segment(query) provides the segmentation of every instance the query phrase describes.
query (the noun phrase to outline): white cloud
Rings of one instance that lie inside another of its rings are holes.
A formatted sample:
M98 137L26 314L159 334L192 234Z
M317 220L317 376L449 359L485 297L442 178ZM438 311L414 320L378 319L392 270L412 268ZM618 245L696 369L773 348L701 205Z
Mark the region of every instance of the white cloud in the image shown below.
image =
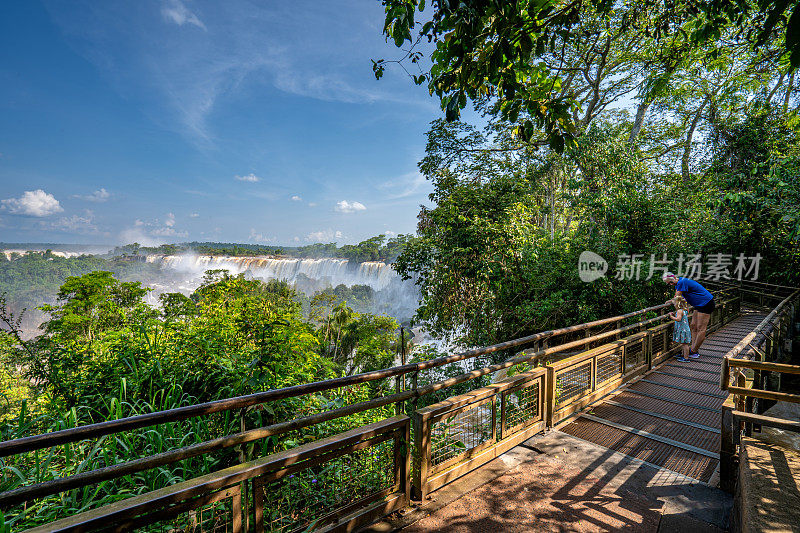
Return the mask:
M388 237L396 237L398 234L395 232L387 230L387 231L382 232Z
M432 190L432 186L421 173L414 171L400 176L395 179L387 181L379 186L380 189L388 190L388 199L396 199L405 198L417 194L428 192L426 189Z
M343 213L354 213L354 212L366 210L366 207L361 203L356 201L352 202L349 202L345 200L336 203L335 211Z
M269 236L263 234L256 231L255 228L251 228L249 236L249 240L256 242L265 243L274 241L275 239Z
M188 216L191 218L198 218L200 216L199 213L192 213Z
M94 223L94 213L90 210L86 210L84 216L74 215L67 217L63 217L51 224L52 228L61 231L76 233L84 233L89 234L98 232L98 228Z
M293 195L291 198L291 200L297 202L301 202L302 200L302 198L298 195Z
M106 201L112 196L105 188L101 188L88 195L73 195L73 198L76 198L92 202L100 203Z
M251 173L244 176L235 175L236 180L253 183L258 182L262 179L261 178Z
M171 212L166 215L163 225L158 219L150 222L139 219L135 219L133 227L125 230L121 234L121 238L125 243L138 242L148 246L162 244L167 241L163 237L180 238L188 238L189 234L184 230L180 230L175 227L176 223L176 216Z
M150 233L154 236L167 237L171 237L188 238L188 231L178 231L172 227L162 227L154 229Z
M305 238L306 241L313 242L330 242L335 239L340 239L344 237L341 231L335 231L331 229L326 229L328 230L323 230L309 233Z
M33 191L25 191L20 198L11 198L0 201L3 209L6 209L13 214L18 214L39 217L47 216L64 211L58 200L51 194L47 193L41 189Z
M118 90L127 97L142 88L154 93L157 106L144 110L163 126L177 129L201 148L213 148L216 138L206 119L215 112L219 102L262 92L252 90L253 84L270 85L289 94L327 101L367 104L375 102L393 102L422 109L427 114L439 112L437 100L418 88L410 87L402 69L389 69L382 83L376 83L363 58L381 56L386 46L380 36L380 7L368 4L343 7L336 2L316 2L313 9L298 9L290 2L196 2L189 0L158 0L155 17L152 12L152 2L47 2L50 15L70 40L75 49L102 71L109 74Z
M202 21L198 18L196 14L189 10L181 0L169 0L162 6L161 13L165 20L176 24L180 26L187 24L193 25L206 31L206 27Z
M135 242L145 246L157 246L165 243L165 239L155 239L138 227L133 228L128 228L122 231L119 236L120 242L127 244Z
M316 207L317 205L317 203L315 202L309 202L308 205L310 207Z

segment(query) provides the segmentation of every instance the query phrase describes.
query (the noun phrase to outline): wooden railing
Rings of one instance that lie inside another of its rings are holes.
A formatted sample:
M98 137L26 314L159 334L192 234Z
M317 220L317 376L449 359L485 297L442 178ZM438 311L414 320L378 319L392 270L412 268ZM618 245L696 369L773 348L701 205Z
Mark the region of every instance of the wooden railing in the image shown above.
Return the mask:
M414 412L415 453L414 458L414 493L423 498L429 493L485 463L546 427L553 427L599 398L640 375L674 354L679 347L672 341L672 325L662 316L625 326L587 339L578 340L555 347L526 352L509 361L519 362L538 359L582 345L600 345L467 394L451 398ZM739 298L734 296L720 302L712 315L713 324L710 329L718 328L734 319L739 314ZM515 417L521 416L525 426L514 425L514 432L506 427L512 409Z
M495 384L447 400L416 411L414 415L415 443L414 487L418 496L423 499L431 492L472 470L486 463L545 428L545 411L548 405L544 402L547 376L546 368L539 368L500 380Z
M675 352L664 304L626 314L549 331L432 360L355 375L53 432L0 443L0 458L15 455L216 413L237 412L272 401L322 392L383 379L410 377L412 387L398 386L395 393L292 420L250 429L243 424L240 432L150 456L0 493L0 508L7 509L40 498L171 465L200 456L389 405L413 405L421 397L522 364L535 365L568 353L567 358L519 373L490 385L427 407L354 430L219 471L47 524L39 530L85 530L113 527L123 529L165 522L202 531L210 524L228 524L227 531L319 529L348 530L407 504L412 483L418 494L425 494L480 466L530 436L565 419L595 399L639 375ZM491 353L521 349L532 346L501 362L425 386L416 386L418 373ZM714 293L719 302L710 328L720 327L739 315L741 286L725 285ZM643 318L648 312L659 316Z
M769 417L762 414L767 408L767 401L785 401L800 404L800 394L792 394L768 389L769 374L800 374L800 366L776 363L786 352L791 353L795 322L800 301L800 290L780 286L779 294L765 295L754 294L754 290L744 289L741 297L751 305L763 306L765 301L780 299L778 303L762 321L725 355L722 364L720 379L720 388L732 394L722 406L721 421L720 487L732 493L736 485L737 459L742 432L750 436L754 427L767 426L800 432L800 422Z

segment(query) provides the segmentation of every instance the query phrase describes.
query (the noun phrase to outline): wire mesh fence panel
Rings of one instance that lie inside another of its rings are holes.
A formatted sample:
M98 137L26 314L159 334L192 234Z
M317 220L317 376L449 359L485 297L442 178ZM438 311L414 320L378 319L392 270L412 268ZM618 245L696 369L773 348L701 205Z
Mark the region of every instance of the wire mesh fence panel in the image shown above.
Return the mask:
M393 440L385 440L361 449L352 451L320 463L294 465L286 470L280 478L272 481L256 478L253 487L256 512L256 531L282 532L293 532L317 529L347 513L352 505L381 497L391 491L397 484L394 459L395 453ZM309 459L303 463L312 463Z
M646 364L646 353L644 349L644 343L646 339L644 338L627 344L625 348L625 370L626 372Z
M169 508L158 510L144 516L116 524L111 530L118 531L134 531L146 533L242 533L242 504L240 487L238 485L220 490L193 500L186 501Z
M89 472L150 456L159 451L177 448L235 432L231 416L225 417L218 413L209 416L80 440L0 458L0 493ZM14 517L13 528L22 530L41 524L44 518L48 522L64 519L75 514L103 507L121 499L122 495L131 495L158 489L211 472L225 464L236 453L231 449L202 457L190 457L174 463L168 468L146 470L133 476L122 476L102 482L90 483L77 489L54 494L11 507L6 510L6 517ZM68 430L81 426L86 418L85 409L74 409L67 412L62 419L39 429L49 432ZM26 435L12 433L13 437L20 438Z
M596 374L596 382L598 386L607 381L621 375L622 373L622 355L620 349L616 349L613 351L596 356L596 363L597 367Z
M589 343L588 349L593 349L601 346L613 340L613 338L608 337L595 340ZM615 323L610 325L605 325L601 327L596 331L592 331L593 335L599 335L610 331L616 328Z
M652 333L651 340L651 353L653 357L655 357L662 354L665 348L664 338L665 338L663 329L654 329Z
M541 389L540 382L536 380L518 389L503 392L502 406L505 417L505 426L502 431L502 438L505 438L523 428L530 423L541 419L542 415L540 406L541 400Z
M582 396L592 389L591 368L591 360L584 363L575 365L560 371L556 374L556 406L560 406Z
M465 453L493 441L494 402L490 401L477 404L451 417L434 422L431 429L431 459L430 464L432 468L445 465Z

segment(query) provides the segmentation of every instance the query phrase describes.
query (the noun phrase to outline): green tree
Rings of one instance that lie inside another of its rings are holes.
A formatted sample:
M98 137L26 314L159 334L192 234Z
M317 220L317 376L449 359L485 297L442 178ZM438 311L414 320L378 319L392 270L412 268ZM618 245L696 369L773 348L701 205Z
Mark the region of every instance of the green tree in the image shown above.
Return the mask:
M721 38L740 44L754 54L773 41L781 42L781 52L792 69L800 65L800 14L791 3L742 0L671 2L666 4L652 0L642 2L578 1L468 0L455 3L435 0L426 16L424 0L386 0L383 33L399 47L408 46L398 64L413 64L418 70L410 75L417 84L427 83L429 91L439 98L448 121L456 120L468 101L491 100L502 118L518 126L518 134L524 141L543 140L558 152L571 143L601 107L608 88L620 85L609 94L632 83L640 72L643 89L631 139L636 139L646 110L684 62L712 60L719 54L713 43ZM373 61L375 76L382 77L387 61ZM579 80L585 80L583 89L575 83ZM430 70L422 68L429 58Z

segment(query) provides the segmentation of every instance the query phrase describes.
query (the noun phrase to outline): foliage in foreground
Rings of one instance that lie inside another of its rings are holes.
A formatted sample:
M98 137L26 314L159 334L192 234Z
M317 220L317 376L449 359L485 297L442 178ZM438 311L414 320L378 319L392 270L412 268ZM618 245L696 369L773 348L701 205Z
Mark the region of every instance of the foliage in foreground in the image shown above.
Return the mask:
M49 317L40 336L24 342L17 332L17 323L0 300L5 330L0 337L0 380L13 385L0 411L0 440L9 439L319 380L390 365L397 347L395 322L392 318L358 314L343 304L326 306L324 301L313 302L313 321L306 320L294 291L286 283L253 281L221 271L209 271L202 285L189 297L176 293L162 294L159 310L144 302L147 290L137 282L119 282L110 272L98 271L68 279L59 290L57 304L41 307ZM15 456L1 462L0 492L182 447L240 431L240 412L225 412ZM15 528L28 527L223 468L239 460L236 450L231 449L36 501L7 515ZM364 401L387 391L391 384L380 382L275 402L241 413L248 428L258 427ZM373 410L251 443L241 451L248 457L262 456L388 417L392 408Z

